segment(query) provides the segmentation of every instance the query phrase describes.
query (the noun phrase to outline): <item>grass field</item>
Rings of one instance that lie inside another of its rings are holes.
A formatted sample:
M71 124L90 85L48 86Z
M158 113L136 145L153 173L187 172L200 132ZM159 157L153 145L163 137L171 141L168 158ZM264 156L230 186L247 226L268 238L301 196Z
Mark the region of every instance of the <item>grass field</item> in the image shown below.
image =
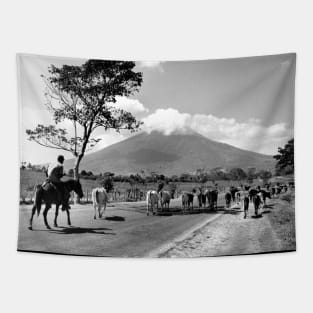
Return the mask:
M45 173L31 170L20 170L20 201L26 203L31 201L33 197L34 187L38 184L40 184L44 182L46 178ZM137 188L141 191L143 197L138 200L142 200L145 196L145 191L153 189L157 189L157 183L137 184L132 186L127 182L114 182L114 190L120 194L115 194L113 199L113 194L111 194L111 201L117 200L120 201L133 201L129 195L128 191L132 188ZM93 188L101 186L101 180L97 180L85 179L80 179L84 193L84 198L81 200L84 202L89 202L90 200L91 191ZM192 191L192 189L198 186L203 186L203 184L192 182L179 182L175 183L177 187L176 192L176 197L183 191ZM227 181L215 181L218 185L219 191L222 192L228 187L232 185L238 186L242 183L247 183L244 181ZM253 185L261 184L259 180L254 180ZM213 186L213 182L209 182L204 185L207 186ZM164 189L167 190L169 189L169 185L165 185ZM286 181L294 178L287 177L289 178L285 178ZM64 178L69 180L69 177Z
M20 170L20 198L21 202L28 202L32 199L35 186L45 181L46 178L45 173L31 170ZM79 181L81 181L85 197L83 200L88 202L90 199L91 190L96 187L101 186L101 180L82 179ZM118 201L127 201L127 190L131 189L132 187L128 182L114 182L114 189L120 193ZM189 182L178 182L180 183L175 183L177 187L176 191L176 195L179 195L183 191L192 191L193 188L204 184ZM137 184L133 186L133 188L137 188L145 194L146 191L152 189L157 189L157 183L148 183L146 184ZM237 185L241 183L237 181L217 181L220 191L224 191L225 188L231 185ZM208 182L205 186L213 186L213 182ZM164 187L165 190L169 189L169 184ZM64 179L68 179L68 177Z

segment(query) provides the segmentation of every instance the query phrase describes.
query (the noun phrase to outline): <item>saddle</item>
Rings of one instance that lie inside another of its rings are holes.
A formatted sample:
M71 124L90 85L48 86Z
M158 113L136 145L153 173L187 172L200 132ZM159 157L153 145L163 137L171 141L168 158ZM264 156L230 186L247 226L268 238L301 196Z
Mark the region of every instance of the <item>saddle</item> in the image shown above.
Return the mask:
M58 190L56 186L51 180L47 179L45 180L47 181L43 181L45 182L41 185L44 190L47 191L53 189L57 191Z

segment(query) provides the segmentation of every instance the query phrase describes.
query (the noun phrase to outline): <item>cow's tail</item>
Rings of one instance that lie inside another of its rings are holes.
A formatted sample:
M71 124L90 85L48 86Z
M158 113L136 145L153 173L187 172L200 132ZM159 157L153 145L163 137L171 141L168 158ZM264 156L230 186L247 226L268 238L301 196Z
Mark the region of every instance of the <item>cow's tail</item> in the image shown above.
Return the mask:
M37 216L39 216L41 209L43 194L43 189L41 185L37 185L39 186L36 186L35 191L35 200L34 200L37 213Z

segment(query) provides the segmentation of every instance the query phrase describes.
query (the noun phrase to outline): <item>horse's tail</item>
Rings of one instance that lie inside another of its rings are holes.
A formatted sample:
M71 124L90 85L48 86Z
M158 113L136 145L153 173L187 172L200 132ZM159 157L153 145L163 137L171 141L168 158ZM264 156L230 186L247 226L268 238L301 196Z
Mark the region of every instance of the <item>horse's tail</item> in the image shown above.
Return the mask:
M97 204L99 204L99 192L100 191L96 190L95 196Z
M41 210L42 198L43 193L43 189L41 185L37 185L35 189L35 205L37 213L37 216L39 216Z

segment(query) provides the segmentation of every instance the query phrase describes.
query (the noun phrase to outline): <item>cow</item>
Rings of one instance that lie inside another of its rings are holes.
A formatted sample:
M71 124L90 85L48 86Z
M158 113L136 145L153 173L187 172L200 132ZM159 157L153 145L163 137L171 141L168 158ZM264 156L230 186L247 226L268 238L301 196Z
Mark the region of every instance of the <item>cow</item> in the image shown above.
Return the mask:
M253 198L253 202L255 210L255 216L258 216L258 212L262 203L261 196L260 192L259 194L258 192Z
M233 186L231 186L230 188L231 198L232 196L232 201L235 202L236 198L235 196L236 194L239 190L239 189Z
M207 198L208 202L208 207L213 210L217 209L217 203L218 195L218 191L216 190L207 190L206 193Z
M103 187L97 187L99 188L94 188L91 195L94 209L94 219L96 219L97 211L98 209L98 217L101 218L105 212L107 203L108 203L108 195L105 188Z
M199 207L200 209L203 205L204 208L206 204L206 196L203 191L201 187L200 187L196 189L196 195L198 199Z
M168 210L169 208L171 197L171 193L168 191L163 191L163 190L159 192L159 195L161 208L163 211L163 207L167 208Z
M239 204L241 200L241 192L239 189L235 194L235 198L237 203Z
M155 214L154 208L156 207L156 211L158 211L158 205L159 199L158 192L154 190L149 190L146 195L147 211L147 216L149 216L150 207L153 214L154 216Z
M249 198L251 202L257 194L258 192L258 190L254 188L250 188L249 193Z
M230 192L226 192L225 195L226 208L229 208L231 203L231 198L232 200L231 193Z
M260 192L261 192L264 205L266 204L266 198L272 199L271 198L271 194L270 192L263 189L261 189Z
M190 192L183 192L182 195L182 210L184 214L186 210L187 207L189 211L191 208L193 211L193 204L194 194Z

